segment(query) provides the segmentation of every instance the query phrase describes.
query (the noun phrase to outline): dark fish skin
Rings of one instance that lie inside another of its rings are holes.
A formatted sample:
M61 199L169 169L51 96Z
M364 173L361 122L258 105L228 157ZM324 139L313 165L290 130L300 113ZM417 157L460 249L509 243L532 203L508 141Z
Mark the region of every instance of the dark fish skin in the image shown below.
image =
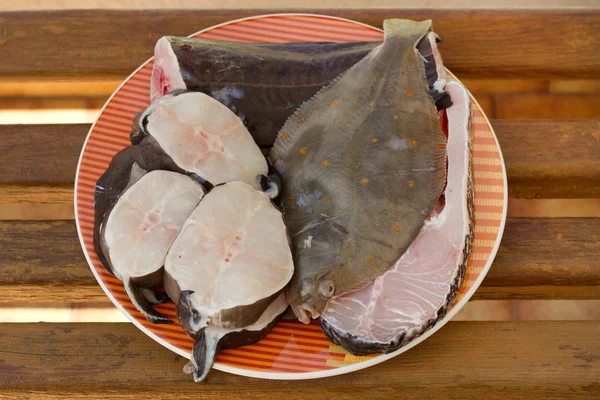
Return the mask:
M177 59L181 76L188 90L203 92L222 102L241 118L259 146L272 146L279 129L293 112L320 89L361 59L380 43L376 42L253 44L174 37L166 37ZM157 74L156 67L153 74Z
M292 237L295 272L286 293L291 306L299 320L308 324L309 316L318 317L332 296L344 294L361 288L390 268L414 240L445 186L446 139L439 124L439 117L431 95L425 67L415 47L431 29L431 21L386 20L386 34L384 43L305 104L285 123L269 157L282 173L284 219Z
M210 95L224 104L240 117L260 147L272 146L280 128L295 110L323 87L328 85L338 76L367 55L379 42L332 43L328 42L306 43L254 44L168 36L160 40L167 40L175 56L179 71L163 71L155 63L151 91L152 101L160 95L182 90L199 91ZM426 38L419 43L418 48L426 61L426 71L430 86L430 91L439 110L451 106L449 95L434 90L433 85L437 77L435 61L431 53L431 46ZM186 88L169 88L170 75L174 73L180 74Z

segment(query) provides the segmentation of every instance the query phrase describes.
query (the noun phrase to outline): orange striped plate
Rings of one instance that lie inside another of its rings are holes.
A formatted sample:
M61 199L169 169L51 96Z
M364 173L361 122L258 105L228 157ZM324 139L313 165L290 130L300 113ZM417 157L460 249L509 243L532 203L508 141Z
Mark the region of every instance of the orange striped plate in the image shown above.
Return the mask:
M475 113L474 128L475 212L476 216L475 237L472 258L469 262L465 280L454 308L433 328L407 346L391 354L360 357L350 355L341 348L329 342L316 322L306 326L291 320L281 321L264 340L254 345L220 352L214 368L242 375L275 379L301 379L336 375L368 367L405 351L427 338L449 320L468 301L483 279L497 251L506 218L507 192L505 168L497 140L490 124L480 107L471 96ZM153 63L151 58L125 80L108 101L89 133L80 157L75 186L75 212L79 236L85 255L96 278L112 302L141 330L158 342L179 354L189 358L193 342L176 323L171 325L152 325L138 312L129 300L120 281L104 270L93 249L92 232L94 217L93 194L95 182L107 167L113 155L129 144L128 138L133 114L148 106L150 79ZM191 36L232 41L265 43L327 41L341 42L383 40L382 30L353 21L325 16L301 14L279 14L253 17L234 21L206 29ZM160 312L177 320L173 304L156 306Z

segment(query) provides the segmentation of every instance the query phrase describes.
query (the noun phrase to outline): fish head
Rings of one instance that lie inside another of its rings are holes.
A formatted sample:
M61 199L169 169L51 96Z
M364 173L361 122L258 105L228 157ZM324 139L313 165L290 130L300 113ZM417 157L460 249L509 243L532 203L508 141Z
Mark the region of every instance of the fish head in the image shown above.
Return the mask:
M309 323L310 319L318 318L325 309L330 299L339 291L335 286L341 282L340 272L344 270L344 264L341 258L341 244L346 232L336 224L327 222L320 224L315 228L306 233L301 235L300 240L294 240L295 244L294 261L295 268L294 275L287 288L287 295L288 301L298 319L304 323Z
M286 292L289 303L296 317L303 323L308 324L311 318L314 319L318 318L325 309L329 301L335 293L335 284L333 279L326 274L322 274L317 276L308 276L296 281L292 281Z

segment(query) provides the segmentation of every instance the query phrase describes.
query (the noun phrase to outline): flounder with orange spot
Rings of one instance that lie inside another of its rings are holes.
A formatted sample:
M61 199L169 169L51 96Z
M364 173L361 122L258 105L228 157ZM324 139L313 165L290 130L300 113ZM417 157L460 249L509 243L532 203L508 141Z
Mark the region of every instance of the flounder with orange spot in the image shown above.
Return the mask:
M384 42L301 107L301 117L291 116L282 129L287 140L277 139L270 156L283 178L284 219L291 235L295 272L287 291L288 300L299 320L306 323L322 313L331 297L359 289L389 269L414 240L445 186L445 174L446 140L439 123L436 102L441 99L450 104L448 95L439 91L441 77L435 74L444 69L439 57L424 65L423 42L434 55L436 38L430 21L386 20L384 24L385 36ZM327 160L327 168L323 168L322 160ZM437 85L437 94L431 93Z

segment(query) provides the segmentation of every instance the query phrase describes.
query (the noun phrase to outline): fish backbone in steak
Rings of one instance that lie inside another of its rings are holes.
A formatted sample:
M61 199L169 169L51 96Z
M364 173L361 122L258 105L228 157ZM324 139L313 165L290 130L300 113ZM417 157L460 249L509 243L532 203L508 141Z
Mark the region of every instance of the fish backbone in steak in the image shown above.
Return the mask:
M108 266L110 272L123 282L127 294L136 308L152 323L172 323L151 306L168 300L164 294L155 293L151 288L163 282L163 268L168 250L178 234L185 221L196 207L205 193L203 186L190 177L174 172L158 170L146 173L135 162L132 167L129 182L113 205L107 212L99 228L99 255Z
M281 293L293 274L293 263L285 226L280 212L272 203L266 194L243 182L230 182L215 187L202 200L186 221L166 256L164 286L169 296L175 302L180 323L189 336L196 340L192 355L195 381L204 379L215 357L221 332L240 329L255 324L268 307Z

